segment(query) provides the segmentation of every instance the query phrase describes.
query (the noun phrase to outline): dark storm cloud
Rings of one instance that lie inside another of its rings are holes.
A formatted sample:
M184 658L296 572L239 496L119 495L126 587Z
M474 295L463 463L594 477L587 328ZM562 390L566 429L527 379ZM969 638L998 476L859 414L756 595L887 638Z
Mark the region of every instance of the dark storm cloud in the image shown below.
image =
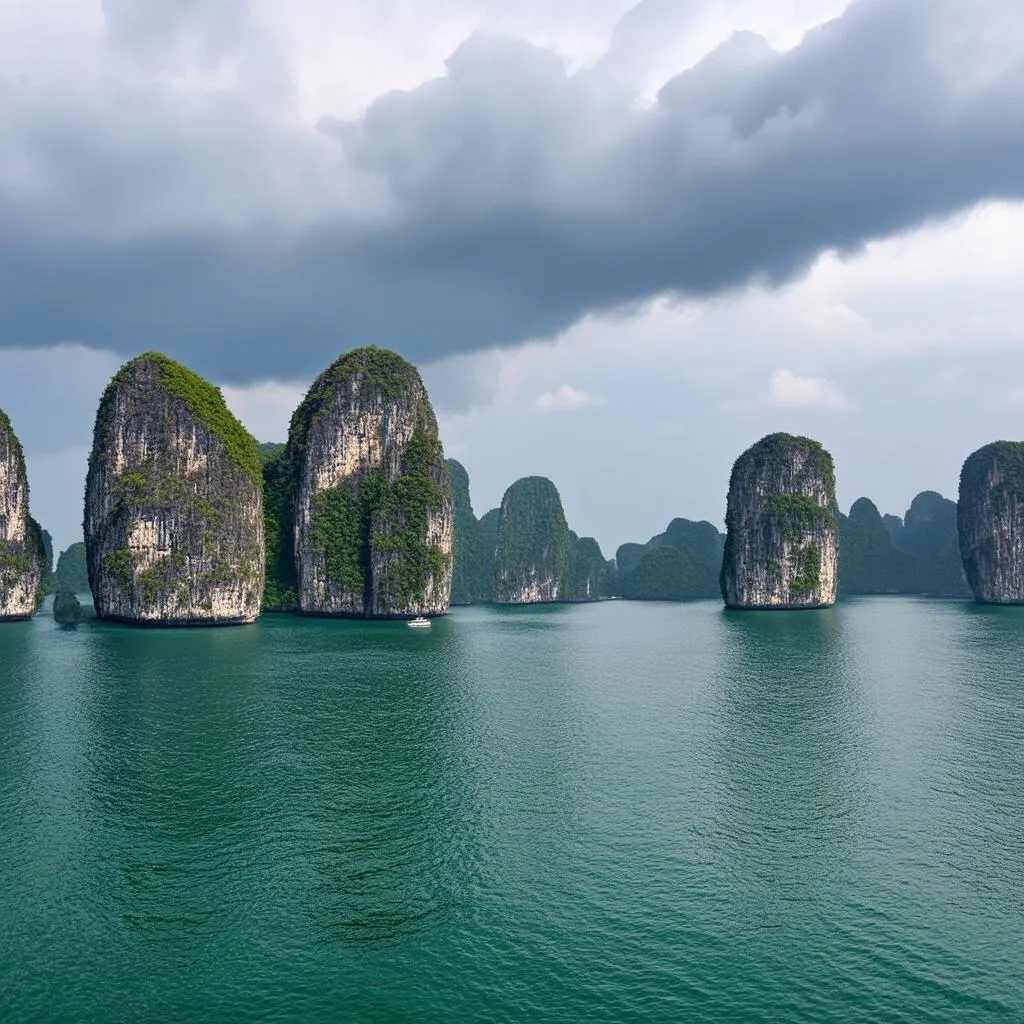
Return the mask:
M988 198L1024 198L1024 15L997 0L862 0L786 54L775 54L760 37L742 33L665 86L649 110L629 102L600 67L570 75L555 55L523 43L474 36L451 56L446 77L379 98L358 122L323 121L342 192L356 176L387 185L388 210L356 217L325 199L323 215L287 221L279 194L261 210L261 190L280 177L276 165L262 174L254 159L303 161L310 153L283 131L276 147L256 116L209 115L191 133L165 100L153 125L135 125L162 159L156 168L145 146L111 145L118 114L100 110L92 149L89 123L58 123L76 143L62 151L59 131L31 159L67 188L51 208L21 205L0 176L0 337L25 346L73 340L130 354L155 345L224 381L311 374L344 347L373 341L422 360L551 334L590 311L613 309L667 291L700 297L750 282L784 283L829 247L846 251ZM240 202L237 218L218 216L225 195ZM59 168L46 165L54 152L64 154Z

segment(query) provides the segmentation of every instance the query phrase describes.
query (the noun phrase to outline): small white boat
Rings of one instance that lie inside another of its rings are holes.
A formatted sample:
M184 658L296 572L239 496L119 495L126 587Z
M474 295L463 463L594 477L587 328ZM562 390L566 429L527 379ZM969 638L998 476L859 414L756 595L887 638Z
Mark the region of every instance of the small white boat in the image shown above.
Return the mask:
M422 616L419 616L408 621L407 625L412 628L423 628L430 627L431 623L429 619Z

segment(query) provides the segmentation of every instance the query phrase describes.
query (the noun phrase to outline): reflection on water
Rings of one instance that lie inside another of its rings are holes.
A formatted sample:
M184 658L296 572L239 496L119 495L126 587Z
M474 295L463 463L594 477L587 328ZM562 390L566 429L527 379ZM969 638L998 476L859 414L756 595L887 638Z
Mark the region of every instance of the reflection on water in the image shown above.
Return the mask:
M978 609L958 603L878 598L819 612L724 614L716 602L461 610L421 632L403 626L268 616L251 628L146 632L91 621L65 633L47 615L0 634L0 1019L460 1020L715 1021L1009 1020L1024 1016L1021 869L1024 862L1023 609Z
M813 905L831 888L841 871L865 798L861 767L872 754L864 728L856 682L849 670L850 652L839 610L799 613L722 613L721 710L715 731L715 771L722 773L717 793L721 828L725 831L737 886L758 899L745 901L752 925L770 927L793 915L793 904Z

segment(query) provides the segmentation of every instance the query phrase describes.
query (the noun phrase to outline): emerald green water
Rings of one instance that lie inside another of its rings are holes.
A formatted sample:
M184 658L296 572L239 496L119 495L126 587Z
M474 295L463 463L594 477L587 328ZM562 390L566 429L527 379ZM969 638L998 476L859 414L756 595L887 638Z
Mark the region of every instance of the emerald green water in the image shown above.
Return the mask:
M251 628L146 632L92 622L63 633L48 616L0 627L0 1021L64 1021L1021 1021L1024 1011L1024 610L897 598L855 600L823 613L725 614L716 603L673 605L619 603L512 610L460 609L429 629L268 616Z

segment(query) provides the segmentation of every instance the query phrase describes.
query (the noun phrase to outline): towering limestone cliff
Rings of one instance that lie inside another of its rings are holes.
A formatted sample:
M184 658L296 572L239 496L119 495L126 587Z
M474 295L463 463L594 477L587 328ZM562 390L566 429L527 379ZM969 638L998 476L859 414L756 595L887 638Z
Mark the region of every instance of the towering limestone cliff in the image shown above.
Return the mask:
M493 602L505 604L520 604L558 601L566 598L571 546L570 533L557 489L551 481L542 477L526 477L515 482L506 491L501 504L493 571Z
M30 618L35 612L46 561L42 532L38 525L29 515L29 489L23 451L6 415L0 409L0 621Z
M1024 443L1000 441L985 446L968 457L961 470L958 512L959 543L967 579L976 600L981 603L1008 604L1024 604Z
M833 460L819 443L808 438L779 433L766 436L738 458L731 473L726 516L727 533L720 582L723 597L728 608L766 609L815 608L833 604L836 596L838 531L835 516L835 486Z
M344 355L318 377L292 419L285 458L293 476L295 557L299 605L303 613L334 616L401 617L444 614L448 610L452 583L453 512L451 486L433 410L418 371L411 364L392 352L367 346Z
M183 625L251 622L259 613L264 581L264 536L260 461L255 442L228 410L218 389L168 357L150 351L123 365L102 396L97 416L87 478L84 527L89 579L97 614L103 618L149 625Z

